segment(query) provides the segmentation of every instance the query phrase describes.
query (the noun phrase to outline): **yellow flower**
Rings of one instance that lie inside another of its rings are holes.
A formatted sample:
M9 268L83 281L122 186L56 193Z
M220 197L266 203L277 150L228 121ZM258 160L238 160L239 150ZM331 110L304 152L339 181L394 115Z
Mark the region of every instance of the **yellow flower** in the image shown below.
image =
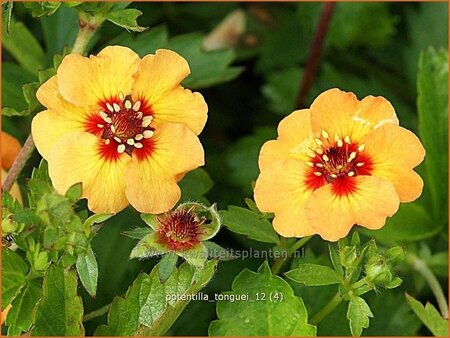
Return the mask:
M286 237L299 237L318 234L326 240L335 241L346 236L354 224L371 229L379 229L385 224L386 218L392 216L398 209L400 202L411 202L420 196L423 188L423 180L413 169L422 162L425 155L425 151L419 139L411 132L399 126L397 117L391 103L382 97L367 96L360 102L353 93L348 93L335 89L330 89L317 97L309 109L295 111L281 121L278 127L278 139L266 142L262 147L259 158L260 175L257 180L254 195L258 207L262 212L274 212L273 226L278 233Z
M2 131L1 132L1 180L2 185L7 175L6 170L10 169L20 150L21 150L21 146L18 140L12 136ZM22 204L22 198L18 184L14 183L10 191L11 196L16 199Z
M147 55L141 59L130 49L118 46L108 46L96 56L84 57L77 54L71 54L64 58L55 76L42 85L37 93L37 98L48 109L36 115L32 123L32 134L38 150L49 163L49 175L56 190L63 194L69 187L78 182L83 183L83 197L87 198L89 209L97 213L117 213L130 204L140 212L149 213L161 213L171 209L180 198L180 190L177 183L186 173L204 164L204 152L197 136L203 129L207 118L207 106L202 96L182 87L180 83L190 72L187 61L176 53L168 50L157 50L155 55Z

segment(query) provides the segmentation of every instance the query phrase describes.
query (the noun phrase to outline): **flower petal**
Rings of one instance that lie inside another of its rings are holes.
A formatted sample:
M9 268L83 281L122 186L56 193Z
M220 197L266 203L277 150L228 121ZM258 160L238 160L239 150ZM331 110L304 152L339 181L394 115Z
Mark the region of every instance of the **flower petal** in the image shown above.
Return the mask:
M68 101L79 106L96 106L102 101L116 97L121 91L126 95L130 94L133 80L132 76L136 71L138 67L140 59L138 55L129 48L120 46L108 46L101 51L97 56L84 57L78 54L72 54L65 57L57 71L58 85L61 95Z
M202 95L197 92L192 93L189 89L185 89L180 86L164 95L157 100L150 103L151 107L156 123L166 122L183 123L198 135L203 129L206 123L208 107Z
M335 88L333 88L322 93L315 99L310 108L312 128L315 133L319 133L323 130L327 131L332 138L336 133L342 137L349 135L351 135L352 120L352 116L358 109L359 102L354 94L350 92L345 92Z
M185 173L194 169L204 164L204 154L202 146L196 135L190 129L183 125L170 123L166 123L158 125L154 135L151 139L153 142L153 148L147 157L143 157L133 154L133 160L127 170L126 181L127 185L126 192L127 197L130 202L139 212L150 213L160 213L165 212L172 208L180 198L181 194L180 189L177 184L177 179L181 173Z
M151 105L159 100L166 93L177 88L182 80L190 74L189 65L185 59L175 52L168 50L160 49L153 55L146 55L139 64L139 68L137 72L134 76L135 80L133 86L133 100L145 98Z
M74 132L63 135L50 149L48 153L49 175L55 188L59 193L63 194L74 184L81 182L83 186L83 197L88 199L88 206L90 210L96 213L116 213L124 209L128 204L125 193L125 185L124 176L126 165L130 159L129 155L123 154L114 161L101 157L99 150L101 139L91 134L84 132Z
M9 169L12 165L21 149L21 145L18 140L14 137L2 131L1 132L1 166L5 169Z
M339 195L333 189L333 184L327 184L313 192L307 202L305 208L306 216L313 229L323 238L330 241L336 241L346 236L354 224L357 224L370 229L379 229L385 224L386 218L391 216L398 210L399 204L399 198L394 186L390 182L374 176L357 176L353 178L355 188L352 193L345 195Z
M295 158L308 159L304 154L308 148L313 145L310 111L306 109L295 111L283 119L278 126L278 136L277 140L270 140L264 144L260 152L258 163L260 170L264 170L268 166L269 166L275 161L282 159L286 159L290 157Z
M48 153L52 145L57 142L60 137L67 133L79 131L84 131L84 125L81 121L75 120L69 116L70 113L66 110L61 110L62 114L52 110L47 110L39 113L33 118L31 128L34 142L39 152L44 158L48 158Z
M418 175L411 170L423 161L425 155L425 151L419 139L410 131L402 127L391 124L386 124L371 132L364 140L366 146L365 150L371 159L372 165L372 169L371 174L391 181L394 185L399 195L402 202L409 202L414 200L420 196L423 186L423 182L419 175Z
M305 183L307 167L301 161L293 159L290 159L276 162L262 171L256 182L254 193L255 201L259 209L263 212L274 212L275 216L273 223L274 229L281 235L285 237L301 237L310 235L315 233L307 221L304 209L305 203L312 192Z
M355 115L359 118L362 119L370 124L371 129L376 129L387 123L390 124L398 125L399 121L395 112L394 108L390 102L383 97L380 96L376 97L372 96L368 96L361 100L359 105L358 110Z

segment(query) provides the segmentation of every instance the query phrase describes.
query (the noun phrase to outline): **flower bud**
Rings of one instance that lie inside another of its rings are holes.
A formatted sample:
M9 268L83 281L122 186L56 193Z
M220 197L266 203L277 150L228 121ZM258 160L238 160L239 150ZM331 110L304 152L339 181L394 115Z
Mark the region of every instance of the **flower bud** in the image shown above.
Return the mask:
M374 256L369 259L365 266L366 277L371 283L380 285L387 284L393 280L393 274L388 264L387 265L382 256L378 255L378 257Z
M405 253L403 248L399 246L397 246L390 249L386 252L386 256L388 260L388 262L392 263L394 265L398 264L403 261L405 257Z

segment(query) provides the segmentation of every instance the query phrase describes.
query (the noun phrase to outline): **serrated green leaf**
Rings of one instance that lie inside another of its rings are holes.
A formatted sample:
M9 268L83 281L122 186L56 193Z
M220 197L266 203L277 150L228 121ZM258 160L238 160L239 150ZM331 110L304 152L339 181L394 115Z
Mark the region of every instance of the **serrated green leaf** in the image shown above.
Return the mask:
M32 336L79 336L84 335L84 329L82 323L83 308L81 299L77 294L77 278L74 270L65 270L61 267L55 265L51 265L44 279L43 289L44 294L37 307L35 317L35 325L32 331Z
M79 201L81 198L83 190L82 189L82 183L77 183L69 188L65 194L65 197L67 197L71 203L75 203Z
M163 285L159 278L159 264L154 267L149 275L144 273L139 276L127 292L125 299L116 297L112 305L108 318L108 325L101 325L94 334L104 336L118 335L159 336L164 335L190 301L189 297L197 293L210 281L214 274L218 261L209 261L203 269L196 274L196 270L185 263L175 270Z
M122 10L112 11L107 14L106 19L111 22L130 31L141 32L145 31L149 27L143 27L139 26L137 22L137 18L142 15L142 12L136 9L120 9Z
M105 222L107 220L113 216L115 216L112 214L95 214L86 219L83 226L86 228L90 228L92 225Z
M233 280L232 291L223 293L223 297L227 296L248 295L249 299L245 300L238 300L231 302L227 300L220 300L217 304L217 315L219 319L210 323L209 335L216 336L315 336L317 327L308 324L308 317L306 309L301 298L296 296L288 283L278 276L272 274L266 261L259 269L257 273L245 269Z
M30 10L32 14L33 17L49 16L56 12L60 6L62 2L52 1L43 1L41 2L24 2L24 7Z
M440 187L448 185L448 74L448 52L444 50L437 51L431 48L424 51L420 58L417 84L418 92L418 99L417 99L419 119L419 130L422 142L427 152L424 164L426 171L426 182L425 186L428 190L431 197L430 206L435 220L440 221L440 225L446 224L448 218L448 214L446 206L448 205L448 193Z
M159 243L159 239L156 232L152 232L143 238L142 238L133 249L130 254L130 259L137 258L146 258L166 253L168 250L166 247Z
M165 255L164 255L160 262L158 271L159 273L160 282L163 283L168 279L174 270L178 259L178 256L174 253L169 253Z
M11 21L11 26L10 33L6 34L5 23L3 23L2 36L2 45L18 62L23 67L32 74L36 74L38 70L44 68L45 56L43 49L39 43L33 35L22 22Z
M20 66L12 62L2 62L2 114L6 116L10 116L14 114L18 115L27 108L27 104L23 95L22 85L35 81L35 75L29 73Z
M251 211L250 210L235 206L229 206L227 211L221 211L222 222L227 228L236 233L245 235L252 239L263 242L279 244L279 237L268 220L263 218L258 214Z
M301 264L295 269L289 271L284 274L295 282L304 284L308 286L322 286L327 285L338 284L342 282L343 280L340 274L336 271L326 266L315 264L308 264L304 263L306 264Z
M448 320L443 319L440 314L432 304L428 303L424 306L418 301L412 297L407 294L405 294L408 303L413 311L426 326L435 336L439 336L446 337L449 335L448 324Z
M78 255L76 263L77 272L80 279L87 292L93 297L95 297L97 289L98 275L98 267L96 258L94 253L91 247L89 246L86 252L82 254Z
M179 184L182 194L180 201L182 202L189 201L198 201L213 187L213 182L207 172L204 169L200 168L189 173L181 180Z
M203 244L202 242L190 249L183 251L178 252L177 254L184 258L189 264L199 269L203 268L208 257L207 249Z
M143 238L151 232L152 232L152 229L148 227L140 227L127 231L123 231L121 234L125 236L130 238L137 239L141 240Z
M359 228L358 231L370 237L374 237L378 241L388 244L397 243L402 243L412 241L420 240L434 236L440 231L440 228L433 226L433 222L430 216L427 212L424 207L418 204L401 204L398 212L392 217L387 219L386 224L384 227L378 230L370 230L363 228Z
M40 70L38 72L39 83L42 84L52 77L52 76L56 75L56 72L54 68L46 68L48 69Z
M29 330L34 321L34 311L38 302L42 295L42 279L34 280L28 281L19 294L12 303L12 307L6 318L6 324L8 327L8 336L19 336L21 333Z
M363 298L356 296L350 297L347 313L347 319L349 320L350 328L351 332L353 336L360 336L364 328L369 327L369 317L374 317L368 305Z
M21 256L17 253L11 250L2 247L2 311L10 304L19 293L21 289L25 286L26 278L26 274L28 271L27 265Z
M227 261L235 259L236 257L232 255L232 253L228 251L228 250L213 242L208 241L204 241L203 244L204 244L206 248L208 253L208 257L217 259L220 261Z

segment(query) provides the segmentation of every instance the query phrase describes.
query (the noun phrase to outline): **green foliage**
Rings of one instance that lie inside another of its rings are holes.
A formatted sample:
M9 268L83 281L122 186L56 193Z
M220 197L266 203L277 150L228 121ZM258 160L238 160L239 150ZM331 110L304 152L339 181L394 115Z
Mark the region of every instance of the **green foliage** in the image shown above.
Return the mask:
M201 201L204 195L211 189L213 185L213 181L205 170L201 168L199 168L187 174L182 180L179 184L182 194L180 201L182 202L193 201Z
M342 282L342 276L336 271L326 266L319 265L315 264L300 264L297 268L286 272L286 276L291 279L298 283L302 283L308 286L320 286L327 285L338 284Z
M10 310L6 319L6 324L8 327L8 336L17 336L24 332L29 331L34 321L34 315L37 303L42 296L42 280L28 280L20 293L13 301L11 310Z
M350 329L353 336L360 336L362 332L363 328L367 328L369 325L369 317L374 317L368 305L363 298L356 296L351 297L349 302L347 314L347 318L350 323Z
M21 290L26 284L26 275L28 271L27 265L20 255L15 252L11 250L6 249L2 249L2 312L6 307L7 305L11 303Z
M260 214L258 214L249 210L235 206L229 206L227 211L221 211L220 213L223 223L227 228L236 233L245 235L252 239L263 242L278 244L279 242L279 235L274 231L270 222Z
M24 7L31 11L33 17L49 16L53 14L57 11L61 4L61 2L52 1L52 2L48 1L45 1L41 2L26 2L24 3Z
M45 54L41 46L37 40L24 24L20 22L12 21L10 32L8 35L4 25L2 29L2 45L18 62L22 67L32 74L36 74L36 72L44 67Z
M33 114L44 109L36 99L36 89L54 75L63 58L72 49L81 22L99 26L83 54L96 54L107 45L127 45L142 57L161 48L172 49L187 59L192 72L181 85L200 91L208 104L208 123L200 137L206 156L206 166L177 178L182 194L179 204L199 202L209 206L198 214L208 218L201 236L202 243L190 251L173 254L157 242L158 215L140 215L131 207L117 214L88 214L80 183L75 185L62 197L53 189L45 160L37 166L39 153L34 152L18 179L24 203L15 201L7 192L2 192L2 310L11 304L2 335L80 335L86 330L86 335L208 335L250 335L314 335L320 335L416 336L429 333L448 336L447 322L430 303L435 302L424 278L415 270L410 257L417 256L442 283L448 279L448 195L446 190L448 170L448 81L448 3L393 4L389 3L337 3L305 107L321 92L334 86L355 93L360 99L367 95L384 96L393 104L402 126L417 133L427 151L425 162L416 169L424 181L424 192L419 200L402 205L382 229L373 231L360 227L337 245L328 246L331 264L327 261L325 243L316 235L306 244L303 257L275 259L268 265L255 256L236 260L235 249L245 251L268 250L287 253L310 239L281 238L269 223L273 215L260 212L252 198L253 184L259 175L258 156L264 141L276 138L276 124L296 108L296 99L324 3L222 3L40 2L2 2L2 128L23 142L28 135ZM242 34L232 27L220 37L236 42L233 47L206 51L203 40L228 14L237 9L245 13L245 28ZM234 297L243 294L260 301L189 301L200 290L209 296ZM337 307L323 317L331 299ZM149 257L152 248L163 254L161 258ZM216 234L222 221L229 230ZM358 232L380 242L359 239ZM409 296L404 297L404 291L415 295L425 306ZM179 255L188 262L177 267ZM216 202L223 210L216 216ZM83 287L77 288L77 277Z
M443 50L439 51L432 49L427 49L421 56L419 65L418 80L418 99L419 129L421 138L427 152L425 163L427 187L431 197L430 206L432 209L435 222L440 222L440 224L445 224L448 218L446 210L448 203L448 196L446 190L439 187L448 185L448 146L448 52Z
M229 301L225 298L217 302L217 314L219 319L210 324L209 332L210 336L230 336L245 335L268 336L314 336L316 332L315 326L308 324L308 314L301 298L296 296L288 284L280 277L272 275L267 261L259 268L257 273L245 269L236 277L233 283L232 291L223 293L221 297L233 296L237 297L245 295L249 298L244 300Z
M44 279L43 290L43 297L40 301L36 309L35 325L32 331L32 335L37 336L77 336L84 334L84 329L82 324L83 306L80 298L77 294L77 280L75 272L71 270L66 270L53 264L48 271Z
M414 312L432 333L436 336L440 336L444 337L448 336L449 332L448 327L448 320L443 319L442 317L433 305L427 302L428 303L424 306L418 301L412 297L406 294L406 298L410 306Z
M131 31L141 32L146 30L148 27L142 27L137 24L137 18L142 15L141 11L134 9L120 9L122 10L113 11L109 12L106 17L108 21L110 21L119 26Z
M149 53L153 53L158 49L169 49L177 52L188 60L191 71L191 75L182 82L182 85L192 89L198 89L210 87L234 79L241 73L242 69L237 67L231 67L230 64L234 61L235 57L234 52L228 49L213 51L207 51L203 50L202 45L204 36L196 33L181 35L168 39L168 34L166 28L162 27L155 27L131 40L128 35L121 35L113 42L130 47L142 56Z
M209 261L204 269L200 271L196 271L187 264L184 264L174 271L164 284L161 284L159 277L159 265L155 266L149 275L144 273L139 276L127 292L125 298L116 297L113 303L108 316L108 325L99 326L95 334L100 336L123 335L127 336L136 335L147 336L154 335L159 336L164 334L180 314L190 300L189 296L193 295L200 291L212 278L216 269L217 261Z
M402 204L399 209L399 210L393 217L388 219L385 226L381 230L372 231L365 229L361 229L360 232L368 236L376 238L379 241L387 244L398 243L404 243L408 241L413 241L422 240L434 236L440 231L433 223L432 219L423 206L416 204Z
M98 267L96 258L94 253L91 247L89 246L86 252L81 254L77 256L76 266L78 274L83 285L88 292L92 297L95 297L97 288L98 274Z

